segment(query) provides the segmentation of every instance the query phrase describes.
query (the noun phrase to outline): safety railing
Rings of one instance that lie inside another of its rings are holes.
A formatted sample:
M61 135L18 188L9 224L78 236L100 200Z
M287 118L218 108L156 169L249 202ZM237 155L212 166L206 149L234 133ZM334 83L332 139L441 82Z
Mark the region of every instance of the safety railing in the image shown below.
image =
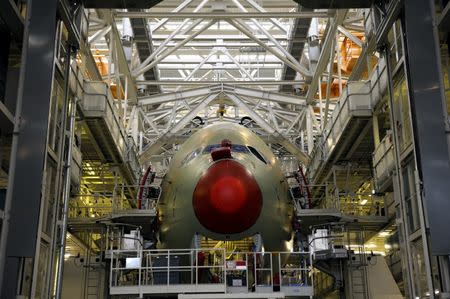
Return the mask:
M100 218L116 214L121 214L131 212L146 212L154 213L161 194L160 186L156 185L117 185L114 189L112 194L82 194L72 197L70 201L69 212L69 219L80 218ZM149 187L156 189L157 193L154 197L150 196L142 199L142 204L140 209L137 209L137 199L128 197L126 192L128 188L138 188L140 187L148 188Z
M314 174L318 169L322 161L326 161L338 142L347 125L352 117L361 115L366 117L371 115L372 111L372 106L370 94L370 82L364 81L360 82L349 82L345 89L330 118L329 121L323 131L323 136L319 138L317 145L314 151L308 168L310 174Z
M117 185L114 189L115 199L113 202L113 212L117 213L124 212L131 209L136 210L140 206L141 207L140 210L154 210L158 204L161 193L161 187L155 184L151 184L143 185L145 184L133 185L127 185L123 184L121 185ZM137 198L129 199L127 196L127 190L131 188L135 189L144 188L151 188L158 192L155 194L148 193L150 194L146 198L142 198L139 206L138 202L139 201ZM127 198L126 200L123 199Z
M313 276L311 272L312 258L309 253L301 252L282 252L278 253L278 257L280 276L280 291L284 293L287 296L314 296L313 285ZM286 260L287 261L283 266L282 261Z
M127 294L159 294L193 292L226 292L226 264L225 249L211 248L213 249L183 249L161 250L140 250L136 251L124 250L113 250L112 253L110 277L110 295Z
M376 148L373 154L374 176L376 184L380 191L384 182L390 177L390 173L394 168L395 159L394 152L393 142L392 137L393 139L391 132L382 139L380 143Z
M84 117L103 118L107 126L114 141L114 145L123 158L124 157L126 146L126 137L125 130L122 123L119 119L119 112L114 105L111 93L107 84L102 81L84 81L84 95L80 102L80 105L83 110Z
M294 200L294 205L297 210L309 209L309 208L332 209L339 209L337 198L333 192L333 188L331 188L330 184L310 184L306 185L292 184L290 188L291 195ZM310 189L310 196L308 199L308 194L305 190ZM311 202L312 207L308 207L308 202Z
M383 196L377 196L373 194L356 194L352 195L340 195L340 209L343 214L351 216L375 216L382 217L386 216L386 210L385 201Z
M313 288L312 261L309 252L238 252L228 253L222 248L204 248L200 249L134 250L111 250L110 295L157 294L195 293L269 293L280 291L297 296L313 296Z

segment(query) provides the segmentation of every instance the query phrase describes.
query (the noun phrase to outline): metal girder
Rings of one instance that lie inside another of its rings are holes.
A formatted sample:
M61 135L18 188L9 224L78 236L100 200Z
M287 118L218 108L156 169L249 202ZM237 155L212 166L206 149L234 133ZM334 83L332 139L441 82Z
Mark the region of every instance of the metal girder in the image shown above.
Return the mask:
M184 26L188 24L190 20L191 19L186 19L159 45L157 49L152 52L145 60L141 61L141 65L137 67L135 71L137 71L141 69L150 63L150 61L154 59L156 55L160 54L162 50L166 47L169 42L181 32L185 33L190 31L196 27L196 26L202 22L202 20L198 20L189 25L186 29L183 30ZM194 13L199 11L208 1L209 0L204 0L194 9ZM153 29L154 32L157 29ZM177 45L174 46L177 47Z
M308 19L294 19L293 26L289 35L290 37L289 43L287 47L287 50L298 58L300 62L303 54L304 48L305 43L307 39L308 33L311 27L312 20ZM285 80L294 80L297 75L295 70L291 68L284 64L282 78ZM292 86L280 86L279 90L286 93L288 92L291 93L294 91ZM299 6L297 11L312 11L303 7Z
M81 0L86 8L107 9L126 9L130 8L141 9L148 9L154 6L163 1L164 0L125 0L127 1L121 0Z
M317 9L331 9L352 8L367 8L371 7L375 0L293 0L296 2L305 7Z
M196 81L174 80L144 81L139 81L135 81L137 85L167 85L182 86L199 85L203 86L208 85L216 85L219 81L207 80ZM239 86L258 85L296 85L301 84L306 82L303 80L289 81L283 80L285 81L269 80L256 80L254 81L242 81L224 80L220 81L220 83L232 86L235 85Z
M220 93L210 94L203 100L193 109L187 114L178 122L170 129L170 133L174 134L184 127L188 123L201 111L206 107L208 106L210 102L211 102L221 94Z
M395 0L390 2L389 6L387 9L387 14L382 20L380 26L377 27L377 30L370 40L362 47L362 51L350 75L349 80L354 81L359 80L364 71L367 69L367 57L374 52L377 46L382 46L387 35L398 16L402 7L403 0Z
M259 23L255 18L250 19L256 27L267 36L267 37L275 46L280 52L298 68L298 70L303 70L299 72L305 75L309 74L309 70L302 66L291 54L261 25ZM238 8L242 11L246 13L248 13L247 9L238 1L240 0L232 0ZM251 31L249 27L243 22L236 20L236 22L240 24L243 27L250 31Z
M276 132L277 131L258 114L254 111L242 100L237 96L234 94L228 94L227 96L241 109L247 113L260 127L270 134L272 134Z
M173 10L172 9L172 13L176 13L182 10L190 4L194 0L186 0L179 5ZM157 30L161 27L165 25L169 19L167 18L163 18L154 26L153 31L153 32Z
M310 72L303 67L299 68L296 64L293 63L280 53L278 52L274 49L270 47L265 43L254 35L251 30L245 27L247 26L242 26L240 22L239 22L235 20L229 19L226 21L243 33L258 44L283 62L298 72L302 74L306 77L307 77L311 76Z
M141 61L141 64L133 70L133 74L136 74L146 66L160 53L164 50L166 46L177 34L179 32L183 29L184 25L187 24L186 20L175 30L159 45L157 49L152 52L145 60ZM188 26L185 30L184 28L184 33L188 32L194 28L203 21L201 20L197 20L197 21ZM177 44L176 43L174 47L181 47ZM188 38L187 36L185 39Z
M334 43L338 41L335 38L331 43L332 51L331 49L330 54L329 73L328 75L326 91L326 101L325 106L324 115L321 115L321 120L323 120L322 125L322 131L326 128L328 120L328 114L330 101L331 89L332 80L333 64L335 52L339 52L334 50L336 44ZM321 88L320 86L319 89Z
M206 30L211 26L216 23L216 20L212 20L210 21L204 25L194 33L176 45L175 47L168 50L164 52L159 56L156 57L152 62L138 70L134 72L133 71L133 76L138 76L153 67L166 57L171 54L184 45ZM193 22L195 23L193 24L197 23L198 22Z
M359 38L355 36L349 31L344 27L342 26L338 26L338 31L342 33L352 41L360 47L364 46L363 45L363 42Z
M405 33L404 38L407 44L407 53L406 58L412 119L414 131L414 138L417 155L418 170L420 174L423 200L429 226L431 238L430 246L432 255L450 255L450 239L448 235L450 202L449 198L450 190L450 164L448 148L448 134L446 130L446 121L447 111L444 111L445 96L439 52L439 41L437 27L434 22L435 9L433 1L413 0L404 7Z
M212 86L209 86L198 88L175 92L148 96L139 98L137 103L140 105L155 105L174 101L179 100L187 99L187 98L204 96L205 95L216 92L221 89L221 85L216 85Z
M19 274L21 264L25 258L30 258L34 264L31 276L29 288L22 295L28 297L35 298L37 265L39 259L40 239L42 228L39 220L43 201L48 199L42 197L45 162L47 158L47 133L49 121L50 105L54 75L55 39L57 24L57 0L46 1L29 1L27 9L27 23L24 29L22 60L19 81L15 115L15 125L12 139L8 186L5 200L4 217L1 230L0 251L0 298L15 298L17 294L18 282L22 280ZM28 225L23 225L25 218Z
M450 30L450 2L447 2L447 3L443 10L439 18L439 24L438 22L439 29L445 32L449 32Z
M325 70L330 58L330 53L332 49L332 44L334 41L338 26L342 24L346 16L347 10L337 10L335 15L329 28L323 44L322 46L322 50L320 54L316 69L315 68L311 83L308 88L308 91L306 97L308 102L312 102L319 86L318 85L319 80Z
M225 92L225 94L237 94L241 96L263 99L275 102L287 104L304 105L306 104L306 99L296 96L261 90L247 88L235 85L223 84L214 85L169 93L149 96L139 98L139 105L154 105L194 97L204 96L204 95L221 90ZM235 82L240 85L241 82Z
M311 73L308 69L301 65L298 60L293 57L271 34L263 27L260 25L256 19L252 19L253 22L257 27L260 30L266 35L269 41L273 43L278 50L284 55L286 59L292 63L294 67L294 69L306 77L310 77ZM246 23L239 20L235 20L236 24L237 23L250 32L252 30L245 24ZM272 51L276 50L269 47Z
M108 25L103 28L99 30L91 36L88 39L88 43L90 43L91 44L96 42L105 36L111 29L111 25Z
M106 22L106 24L111 24L111 29L110 34L113 40L114 44L114 50L117 58L118 66L121 72L122 77L123 81L125 76L128 86L127 91L127 95L128 101L132 104L136 102L137 96L137 92L136 85L132 83L135 81L131 75L124 51L122 45L120 35L118 31L111 10L106 10L101 9L97 11L98 16Z
M308 164L310 159L309 155L304 152L286 138L282 136L275 136L275 140L280 144L289 152L294 155L297 159L306 165Z
M244 0L250 5L257 10L262 13L268 13L267 11L256 2L253 0ZM275 18L271 18L270 21L278 28L286 33L288 33L287 31L279 21Z
M274 92L267 91L247 88L239 86L227 85L223 84L223 88L226 93L234 93L243 96L267 100L280 103L289 104L293 104L303 106L301 105L306 105L306 99L301 97Z
M117 17L140 18L165 18L176 19L193 18L216 19L237 19L260 18L309 18L327 18L331 15L327 12L265 12L267 13L261 12L233 13L235 12L198 12L194 13L188 12L166 13L162 12L116 12L115 15Z

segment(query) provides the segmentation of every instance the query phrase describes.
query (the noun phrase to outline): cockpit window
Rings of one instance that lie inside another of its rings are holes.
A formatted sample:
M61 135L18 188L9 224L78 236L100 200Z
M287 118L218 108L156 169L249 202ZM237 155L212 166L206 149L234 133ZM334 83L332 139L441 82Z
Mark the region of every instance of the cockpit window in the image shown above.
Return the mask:
M243 145L232 144L231 147L231 152L242 153L248 153L249 151L247 147ZM207 154L212 152L215 149L222 147L221 144L212 144L214 145L209 145L204 148L203 153L203 154Z
M252 154L256 157L262 162L265 164L267 164L266 160L265 159L254 147L250 146L248 146L248 148Z
M189 154L185 157L181 164L184 166L185 165L191 161L193 159L199 155L202 151L202 150L203 149L199 148Z

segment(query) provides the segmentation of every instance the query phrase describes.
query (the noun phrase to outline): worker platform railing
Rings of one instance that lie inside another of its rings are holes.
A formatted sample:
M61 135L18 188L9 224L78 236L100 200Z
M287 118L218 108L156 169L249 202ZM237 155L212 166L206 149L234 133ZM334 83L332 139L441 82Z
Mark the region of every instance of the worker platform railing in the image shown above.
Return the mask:
M159 185L149 184L151 185L126 185L122 184L116 186L111 193L82 194L74 196L71 199L68 213L70 222L87 220L94 221L105 219L111 219L115 217L147 217L146 222L148 222L148 217L152 217L156 216L156 206L161 194ZM142 198L140 208L138 208L138 199L134 198L129 198L126 190L130 188L153 188L159 191L156 197L150 197Z
M236 294L256 294L269 294L277 292L286 297L313 297L313 288L312 261L309 252L238 252L228 253L222 248L204 249L140 250L111 250L110 295L138 295L141 299L144 295L171 294L203 294L207 293Z
M386 88L388 80L385 60L380 58L368 81L357 81L348 83L327 124L317 141L316 146L311 154L311 159L308 166L308 176L311 183L322 184L324 179L329 173L334 163L342 157L346 160L359 159L357 150L358 144L354 142L357 140L363 145L365 139L371 136L370 130L364 130L372 117L373 109L379 102Z
M135 145L132 139L128 138L117 108L114 104L111 93L107 84L100 81L84 81L83 88L83 96L79 103L82 113L83 119L91 135L92 142L95 143L102 155L97 159L119 165L124 175L129 183L135 182L138 178L140 173L140 169Z
M373 154L374 177L376 186L379 192L384 192L392 183L391 173L394 169L395 163L395 157L393 143L393 137L391 133L389 133L382 139L380 143L376 148Z
M320 174L325 165L336 151L336 149L344 137L351 138L355 138L355 136L347 136L350 131L354 134L360 133L352 130L352 125L356 125L356 122L352 121L361 118L367 120L372 116L372 106L370 92L370 82L366 81L360 82L349 82L341 98L332 114L326 127L324 128L323 137L319 138L317 145L313 151L308 169L309 176L313 179ZM322 183L319 181L313 180L313 183Z

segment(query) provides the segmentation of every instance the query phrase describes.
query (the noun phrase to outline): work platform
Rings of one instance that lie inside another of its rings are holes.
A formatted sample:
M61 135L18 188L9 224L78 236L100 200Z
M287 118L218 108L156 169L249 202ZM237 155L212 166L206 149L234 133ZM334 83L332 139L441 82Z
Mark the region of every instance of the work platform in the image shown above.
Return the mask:
M83 156L85 160L90 160L99 161L117 166L120 170L121 175L125 178L127 184L132 185L136 183L141 173L134 142L127 137L119 111L113 102L111 93L106 83L98 81L84 81L83 87L84 91L82 99L79 103L82 115L84 132L82 143Z
M377 190L380 192L384 192L387 190L392 189L392 173L394 169L395 163L395 157L393 143L393 138L392 133L388 133L381 141L379 145L376 148L373 154L374 177Z
M323 135L316 141L317 145L311 155L311 159L308 168L308 174L311 184L323 184L326 180L330 178L333 166L341 164L346 164L350 163L358 166L358 175L353 175L353 179L361 181L372 175L370 166L367 161L367 156L371 156L374 150L372 126L371 121L374 107L377 105L386 89L388 80L385 60L380 58L368 81L349 82L335 108L323 132ZM345 176L339 176L336 181L336 185L340 186L344 185Z
M349 215L344 213L338 209L304 209L302 210L297 210L296 215L300 221L303 233L310 233L310 228L315 226L322 225L329 223L340 223L344 224L349 228L354 228L363 227L367 231L378 231L388 223L388 216L378 214L372 215Z
M280 252L276 253L266 252L227 252L222 248L202 248L200 249L142 250L111 250L110 295L137 295L141 298L145 295L177 295L181 298L286 298L290 297L303 298L310 298L314 295L313 290L312 264L311 255L307 252ZM274 285L274 280L280 281Z

